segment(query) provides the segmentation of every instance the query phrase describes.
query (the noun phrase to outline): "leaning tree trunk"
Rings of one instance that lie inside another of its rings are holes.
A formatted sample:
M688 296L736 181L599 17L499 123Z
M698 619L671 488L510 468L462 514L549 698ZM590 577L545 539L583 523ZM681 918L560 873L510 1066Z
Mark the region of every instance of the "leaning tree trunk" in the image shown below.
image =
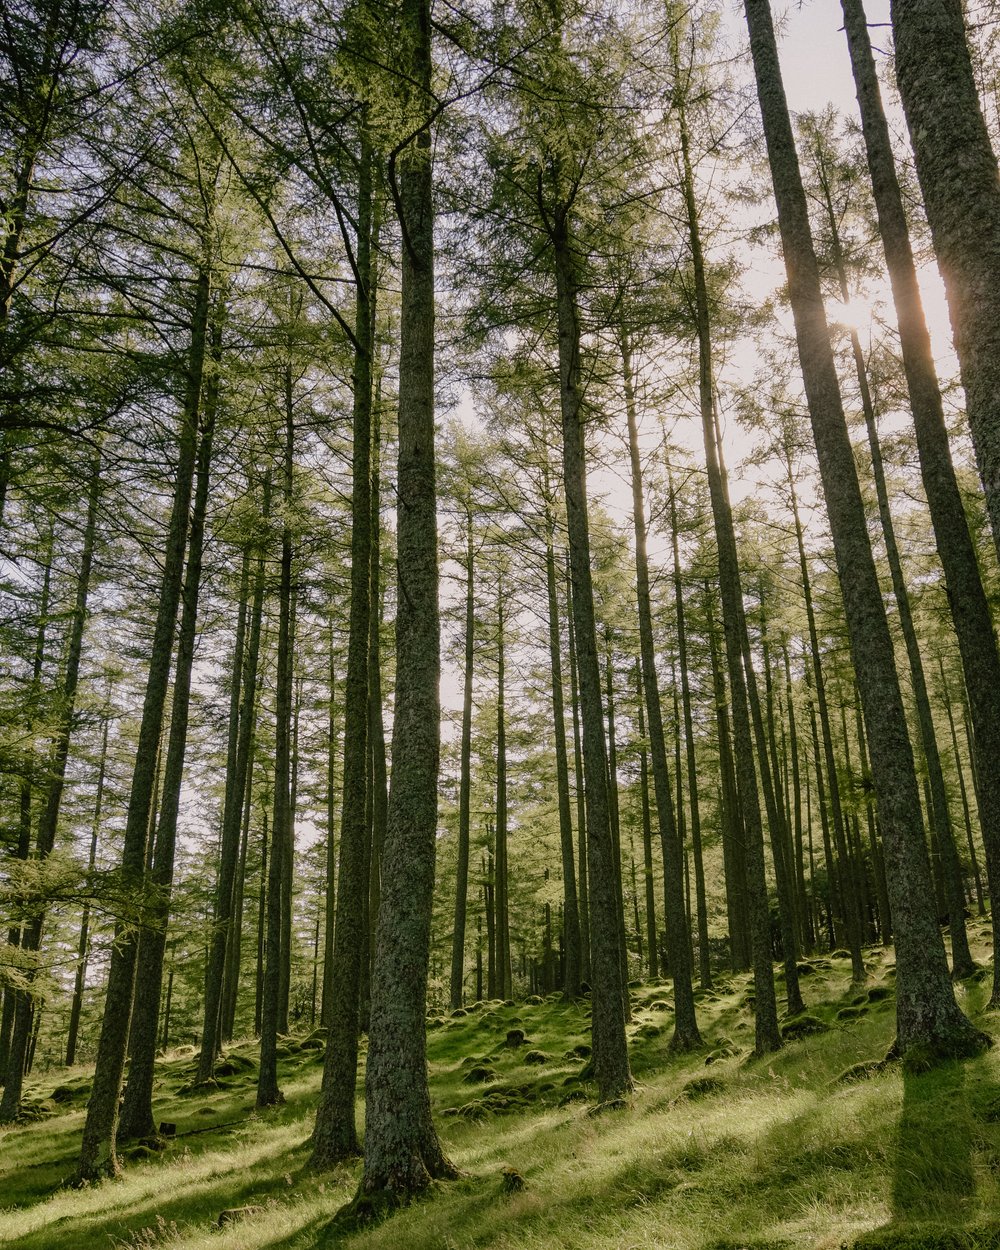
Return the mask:
M974 727L975 750L986 786L980 816L992 896L1000 898L1000 772L994 764L1000 756L1000 661L990 613L953 466L939 388L919 290L899 184L861 0L842 0L877 213L896 307L902 355L917 442L922 477L947 588L949 605L959 644ZM1000 926L993 925L993 968L1000 969ZM1000 1005L1000 984L995 973L991 1005ZM996 248L996 232L990 242Z
M868 733L873 777L889 867L890 898L896 934L897 978L897 1051L903 1054L918 1045L942 1054L960 1055L979 1051L987 1041L957 1007L942 940L933 911L933 896L913 760L888 624L878 582L826 321L807 208L782 81L768 0L744 0L776 202L801 365L842 592L852 655Z
M351 1212L359 1218L408 1200L435 1179L458 1175L443 1151L432 1123L426 1060L425 1019L434 877L440 737L440 641L434 438L434 269L430 91L430 14L428 0L402 0L401 21L407 88L402 105L415 133L398 158L398 210L403 239L398 411L396 684L392 742L392 769L374 966L366 1082L365 1168Z
M125 896L140 898L144 888L146 843L150 813L153 803L157 761L181 588L195 465L198 417L207 347L211 280L210 266L204 262L197 277L185 400L180 418L179 451L158 606L127 815L121 866L121 884ZM138 942L134 927L119 920L111 956L93 1085L84 1126L78 1180L91 1181L119 1173L115 1144L121 1086L131 1012Z
M905 577L891 513L874 402L858 333L851 327L850 335L852 354L871 456L872 472L890 576L906 651L931 801L929 807L930 822L939 848L949 920L953 979L963 979L973 975L975 967L968 942L960 861L957 852L925 675ZM819 180L831 236L832 261L837 275L841 297L845 303L850 299L850 290L840 234L826 167L822 155L818 153ZM942 418L941 431L947 441ZM960 524L966 525L963 512Z
M896 74L935 251L944 282L966 401L966 409L994 538L1000 552L1000 178L997 161L983 117L972 66L960 0L893 0L891 7Z

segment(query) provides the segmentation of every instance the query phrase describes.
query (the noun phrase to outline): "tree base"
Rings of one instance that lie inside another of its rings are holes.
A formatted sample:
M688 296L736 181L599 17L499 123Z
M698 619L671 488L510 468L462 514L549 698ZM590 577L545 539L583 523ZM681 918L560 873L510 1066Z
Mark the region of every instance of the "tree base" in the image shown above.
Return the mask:
M669 1045L669 1052L675 1054L688 1052L704 1048L704 1042L696 1027L694 1030L687 1030L681 1031L675 1029Z
M993 1046L994 1042L990 1035L977 1029L970 1024L967 1029L956 1031L954 1035L929 1042L923 1041L913 1043L903 1050L897 1037L881 1062L886 1065L901 1060L905 1072L913 1074L929 1071L937 1065L951 1061L975 1058Z
M363 1179L355 1197L337 1212L330 1226L340 1232L363 1228L382 1221L414 1200L432 1194L438 1181L459 1179L463 1173L449 1161L441 1156L438 1174L432 1178L422 1160L414 1158L409 1168L397 1170L387 1178Z

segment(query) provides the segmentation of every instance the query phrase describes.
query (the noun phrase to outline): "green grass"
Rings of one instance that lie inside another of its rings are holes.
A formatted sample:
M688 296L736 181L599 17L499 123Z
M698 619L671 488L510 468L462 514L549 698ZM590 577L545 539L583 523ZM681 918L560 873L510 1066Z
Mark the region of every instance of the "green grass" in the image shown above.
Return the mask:
M969 1250L1000 1245L1000 1047L970 1062L945 1064L919 1075L893 1068L844 1075L884 1054L894 1033L891 952L870 951L868 987L851 987L849 960L818 959L802 983L811 1025L773 1057L753 1061L749 977L724 978L698 1002L705 1049L675 1058L667 1052L672 1022L668 984L634 986L630 1045L638 1089L628 1109L592 1116L594 1089L580 1080L590 1034L586 1005L489 1003L433 1017L428 1035L433 1107L446 1149L465 1174L374 1228L348 1234L330 1221L355 1190L360 1165L319 1177L305 1169L322 1053L290 1038L280 1069L287 1105L262 1115L254 1112L255 1070L236 1071L212 1094L179 1092L191 1077L191 1052L170 1054L159 1069L155 1113L177 1124L178 1136L164 1151L126 1161L124 1179L81 1190L61 1187L75 1165L86 1097L87 1071L53 1072L28 1083L38 1119L0 1135L0 1243L28 1250L83 1250L88 1247L242 1250L342 1246L356 1250L555 1250L666 1250L720 1250L858 1246L858 1250ZM980 1019L986 988L974 980L958 990L967 1012ZM215 1223L221 1210L248 1205L261 1209L220 1230ZM527 1181L523 1191L505 1192L503 1168L514 1167ZM73 1099L57 1104L50 1097L57 1086L70 1086ZM229 1052L252 1060L255 1047L247 1042ZM520 1047L505 1044L511 1028L526 1034ZM466 1081L472 1068L485 1069L495 1079ZM978 948L985 953L985 935L973 926ZM546 1062L525 1062L531 1052L541 1052Z

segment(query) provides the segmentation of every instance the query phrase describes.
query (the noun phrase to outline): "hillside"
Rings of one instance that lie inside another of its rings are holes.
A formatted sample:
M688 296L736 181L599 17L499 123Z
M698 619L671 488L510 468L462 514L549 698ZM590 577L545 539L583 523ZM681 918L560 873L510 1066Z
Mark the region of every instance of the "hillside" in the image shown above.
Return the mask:
M787 1046L763 1062L749 1058L752 1028L747 976L724 978L698 999L705 1049L671 1057L669 990L664 983L634 984L630 1046L638 1088L628 1108L597 1111L585 1078L588 1035L587 1004L487 1002L428 1021L432 1097L443 1140L466 1176L372 1229L330 1227L335 1212L353 1193L357 1172L345 1167L323 1178L304 1170L324 1047L319 1034L284 1039L280 1067L287 1105L263 1116L254 1112L255 1045L248 1041L229 1050L217 1093L184 1092L192 1074L192 1048L173 1050L160 1067L156 1107L161 1120L176 1124L176 1136L130 1150L125 1179L81 1191L61 1188L75 1161L88 1085L88 1071L51 1072L28 1083L28 1122L0 1135L0 1242L27 1250L82 1250L89 1247L243 1250L337 1246L360 1250L432 1250L489 1247L499 1250L625 1250L718 1250L858 1246L949 1250L1000 1245L1000 1052L926 1071L850 1071L883 1055L894 1035L892 951L871 949L867 987L852 993L847 958L819 957L804 964L808 1014L786 1023ZM967 1011L978 1013L986 995L975 979L958 990ZM219 1228L220 1213L245 1206L255 1209ZM972 926L981 953L985 932Z

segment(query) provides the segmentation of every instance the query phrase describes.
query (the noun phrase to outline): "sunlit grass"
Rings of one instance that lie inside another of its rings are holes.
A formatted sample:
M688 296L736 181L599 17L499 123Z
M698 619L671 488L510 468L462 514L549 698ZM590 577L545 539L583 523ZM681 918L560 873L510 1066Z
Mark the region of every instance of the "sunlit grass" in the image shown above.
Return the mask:
M428 1037L433 1105L443 1142L464 1175L376 1227L350 1233L330 1221L355 1188L360 1165L320 1177L305 1168L320 1066L318 1052L291 1045L281 1064L286 1106L260 1115L253 1111L255 1072L235 1073L215 1092L178 1093L190 1076L191 1054L168 1057L158 1076L157 1114L177 1124L178 1137L165 1151L127 1162L124 1180L80 1190L59 1187L73 1172L86 1091L57 1108L45 1102L58 1084L83 1085L84 1070L35 1079L28 1096L49 1110L42 1120L4 1132L0 1144L0 1242L32 1250L110 1247L240 1250L341 1246L367 1250L556 1250L693 1250L860 1245L935 1250L1000 1245L1000 1235L986 1229L1000 1208L1000 1054L905 1075L897 1065L860 1080L840 1080L847 1068L883 1056L893 1036L892 953L872 950L866 989L851 989L849 960L819 958L802 984L813 1031L765 1060L753 1060L747 977L721 978L717 989L698 998L705 1050L672 1058L668 1051L672 1020L667 984L635 986L629 1035L638 1088L628 1109L593 1116L593 1090L579 1081L588 1037L587 1007L551 1001L510 1007L488 1002L459 1017L435 1016ZM986 989L975 981L959 990L966 1010L980 1018ZM527 1181L521 1193L505 1195L500 1171L513 1166ZM244 1205L259 1208L240 1221L217 1228L219 1212ZM471 1067L486 1068L494 1080L466 1081ZM507 1046L511 1029L525 1033L523 1045ZM981 955L987 954L982 932L973 926ZM249 1042L235 1053L253 1057ZM546 1062L525 1062L540 1051Z

